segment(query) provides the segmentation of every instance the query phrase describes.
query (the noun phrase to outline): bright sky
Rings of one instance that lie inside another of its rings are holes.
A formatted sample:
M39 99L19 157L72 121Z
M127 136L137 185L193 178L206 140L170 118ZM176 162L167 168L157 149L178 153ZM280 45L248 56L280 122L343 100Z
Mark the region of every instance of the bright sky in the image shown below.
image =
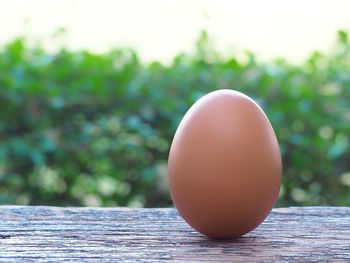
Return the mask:
M0 46L16 36L24 34L34 40L42 40L48 48L53 48L59 44L63 44L74 49L85 48L95 51L104 51L113 46L125 46L137 48L144 60L151 60L155 59L167 61L177 53L181 51L191 51L201 29L207 29L218 49L226 53L230 50L240 50L247 49L257 53L261 59L268 59L282 56L299 63L312 50L328 50L335 39L336 31L340 29L350 29L350 1L344 0L295 0L291 1L281 0L269 0L259 1L245 0L235 1L226 0L95 0L0 0ZM67 31L66 35L60 39L53 42L50 37L58 27L65 27Z

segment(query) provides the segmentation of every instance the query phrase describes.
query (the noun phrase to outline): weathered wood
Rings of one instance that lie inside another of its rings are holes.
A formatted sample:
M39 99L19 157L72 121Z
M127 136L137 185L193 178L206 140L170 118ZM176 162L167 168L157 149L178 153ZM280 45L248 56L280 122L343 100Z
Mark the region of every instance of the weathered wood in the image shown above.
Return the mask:
M123 262L132 262L136 261L149 262L166 260L177 261L187 261L253 262L257 261L268 262L274 261L289 262L319 262L329 261L350 262L350 208L340 207L297 207L275 209L260 227L240 239L229 241L219 241L211 240L193 230L182 220L174 209L83 208L29 207L7 206L0 206L0 262L20 262L24 261L41 262L46 261Z

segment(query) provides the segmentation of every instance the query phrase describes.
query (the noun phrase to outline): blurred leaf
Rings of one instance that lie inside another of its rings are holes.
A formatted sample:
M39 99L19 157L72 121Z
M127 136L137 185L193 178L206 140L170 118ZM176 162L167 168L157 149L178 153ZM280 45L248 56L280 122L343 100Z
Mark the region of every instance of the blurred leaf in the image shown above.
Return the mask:
M350 204L349 181L350 161L349 157L350 111L350 49L347 31L340 31L334 49L327 53L313 52L304 64L294 65L282 58L262 64L252 52L238 52L224 59L214 46L207 32L203 31L196 43L194 54L178 54L168 66L160 63L141 64L135 50L124 48L116 48L103 54L95 54L86 50L74 51L63 48L55 53L44 50L39 44L29 47L24 37L18 38L3 47L0 51L0 203L68 205L170 206L171 202L166 186L166 165L170 144L178 124L189 107L203 95L216 89L234 89L245 93L256 100L263 108L270 120L278 137L283 160L284 174L279 206L296 205ZM60 28L56 33L56 39L65 32Z

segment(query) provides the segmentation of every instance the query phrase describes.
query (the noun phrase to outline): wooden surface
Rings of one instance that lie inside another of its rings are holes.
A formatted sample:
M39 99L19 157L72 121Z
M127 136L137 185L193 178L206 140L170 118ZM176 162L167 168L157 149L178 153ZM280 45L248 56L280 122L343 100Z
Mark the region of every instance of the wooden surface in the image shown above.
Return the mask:
M350 208L338 207L319 207L285 208L274 209L264 223L255 230L243 237L233 241L219 241L211 240L191 229L178 215L174 209L83 208L29 207L0 206L0 262L21 262L25 261L40 262L54 261L115 262L150 262L166 260L174 261L243 262L326 262L350 262Z

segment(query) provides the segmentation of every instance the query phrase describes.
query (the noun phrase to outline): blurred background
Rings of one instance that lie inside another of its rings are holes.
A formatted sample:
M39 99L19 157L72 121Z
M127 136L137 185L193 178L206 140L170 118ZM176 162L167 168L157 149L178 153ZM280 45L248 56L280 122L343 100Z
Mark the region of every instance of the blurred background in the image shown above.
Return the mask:
M350 1L306 1L177 1L173 0L121 1L74 0L38 1L0 0L0 204L21 204L152 207L172 206L167 187L167 157L172 137L183 115L196 100L208 92L222 88L239 90L255 99L268 115L278 137L283 160L283 181L277 206L302 205L350 205L350 39L347 34L350 27Z

